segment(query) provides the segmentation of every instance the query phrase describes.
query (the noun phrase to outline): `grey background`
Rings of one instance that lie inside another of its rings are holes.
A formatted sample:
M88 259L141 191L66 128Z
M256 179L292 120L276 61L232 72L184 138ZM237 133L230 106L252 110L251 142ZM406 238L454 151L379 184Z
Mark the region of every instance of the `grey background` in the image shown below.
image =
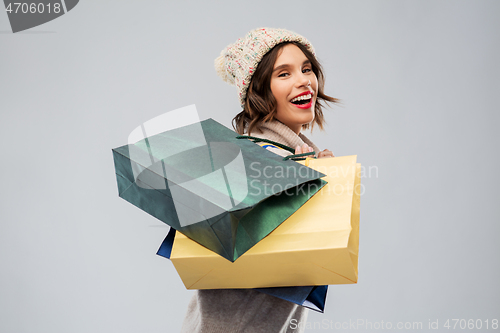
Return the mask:
M362 197L359 276L358 285L330 286L325 314L309 313L310 324L324 320L341 323L362 319L376 323L420 322L439 321L440 332L446 319L492 319L500 317L499 222L498 96L500 85L499 1L245 1L134 1L82 1L67 15L22 33L11 34L6 12L0 12L0 182L0 332L178 332L192 291L186 291L170 261L154 255L169 228L118 197L111 149L124 144L130 131L143 122L167 111L195 103L202 119L210 117L228 126L239 108L235 89L218 79L213 68L213 60L225 46L255 27L283 27L305 35L313 44L326 71L326 92L344 101L326 112L327 128L309 135L319 147L332 149L337 156L357 154L361 164L378 168L378 173L362 179L366 191Z

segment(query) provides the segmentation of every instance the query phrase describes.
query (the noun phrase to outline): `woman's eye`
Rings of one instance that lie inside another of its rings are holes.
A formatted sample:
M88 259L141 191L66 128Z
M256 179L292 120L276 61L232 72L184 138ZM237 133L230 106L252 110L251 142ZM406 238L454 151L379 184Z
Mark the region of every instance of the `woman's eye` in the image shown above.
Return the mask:
M311 68L305 68L304 70L303 68L303 73L311 72L312 71Z
M289 75L289 74L285 72L286 73L282 73L277 76L279 77L285 77Z

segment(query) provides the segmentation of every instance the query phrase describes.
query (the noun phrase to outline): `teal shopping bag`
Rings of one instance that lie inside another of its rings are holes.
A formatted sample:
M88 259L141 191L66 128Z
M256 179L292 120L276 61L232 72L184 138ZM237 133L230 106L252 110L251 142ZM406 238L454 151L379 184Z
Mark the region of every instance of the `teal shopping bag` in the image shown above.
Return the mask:
M211 119L171 130L146 138L135 143L113 149L114 160L119 196L206 247L231 261L235 260L273 230L301 206L324 185L323 174L293 161L285 161L279 156L247 140L237 140L236 133Z

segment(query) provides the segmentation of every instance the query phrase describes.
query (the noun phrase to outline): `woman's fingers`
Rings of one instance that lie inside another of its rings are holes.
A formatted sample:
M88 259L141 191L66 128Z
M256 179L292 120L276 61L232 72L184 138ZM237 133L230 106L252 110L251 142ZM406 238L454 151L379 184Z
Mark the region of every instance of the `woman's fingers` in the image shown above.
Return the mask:
M295 154L300 154L312 152L314 151L314 149L306 144L302 145L304 146L297 146L295 149ZM326 149L325 150L321 152L318 154L318 158L325 157L334 157L332 152ZM313 157L312 154L311 157Z
M326 149L322 151L318 154L318 158L331 157L335 157L332 152L327 149Z
M314 149L310 147L306 144L302 145L304 146L297 146L295 149L295 154L300 154L310 152L314 151L312 150Z

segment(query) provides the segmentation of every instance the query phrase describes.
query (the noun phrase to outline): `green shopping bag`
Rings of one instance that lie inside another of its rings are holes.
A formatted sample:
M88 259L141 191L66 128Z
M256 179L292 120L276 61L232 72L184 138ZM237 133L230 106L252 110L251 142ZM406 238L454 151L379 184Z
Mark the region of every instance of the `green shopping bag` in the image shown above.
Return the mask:
M279 156L247 140L237 140L236 133L211 119L171 130L149 137L135 143L113 149L113 153L119 194L122 198L174 228L190 238L232 262L267 235L292 214L324 185L323 174L293 161L285 161Z

